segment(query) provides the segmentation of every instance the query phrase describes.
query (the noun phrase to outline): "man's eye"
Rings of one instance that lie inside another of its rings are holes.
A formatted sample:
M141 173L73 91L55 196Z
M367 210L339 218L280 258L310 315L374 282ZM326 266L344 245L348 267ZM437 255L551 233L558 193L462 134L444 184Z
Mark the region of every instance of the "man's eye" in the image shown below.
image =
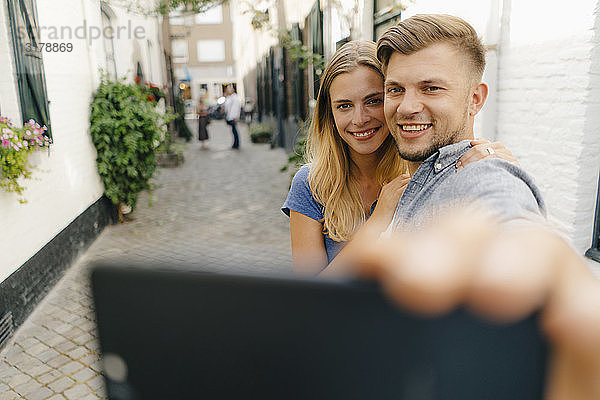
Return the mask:
M405 91L404 88L398 87L390 87L388 88L387 89L387 93L403 93Z
M428 92L433 92L441 90L442 88L434 86L430 86L425 88L425 90Z
M346 104L341 104L337 105L336 109L342 110L349 109L352 105L348 103L344 103Z
M367 105L370 105L379 104L383 103L383 99L379 98L372 98L374 99L370 99L367 101Z

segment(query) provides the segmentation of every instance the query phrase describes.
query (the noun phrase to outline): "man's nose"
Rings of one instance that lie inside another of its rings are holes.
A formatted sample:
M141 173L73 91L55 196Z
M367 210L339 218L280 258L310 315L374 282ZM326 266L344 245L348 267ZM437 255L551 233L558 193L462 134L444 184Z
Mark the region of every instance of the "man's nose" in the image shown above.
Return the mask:
M370 121L370 116L363 106L357 106L354 108L352 122L355 125L360 126L365 124Z
M396 110L400 115L404 115L408 116L412 115L417 114L423 111L423 105L422 100L418 94L411 91L407 91L403 96Z

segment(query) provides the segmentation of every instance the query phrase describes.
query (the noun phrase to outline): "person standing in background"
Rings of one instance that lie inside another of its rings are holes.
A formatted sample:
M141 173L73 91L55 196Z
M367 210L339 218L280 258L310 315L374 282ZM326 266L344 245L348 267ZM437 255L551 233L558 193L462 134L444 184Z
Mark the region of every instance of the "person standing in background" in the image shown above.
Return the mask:
M209 121L209 110L205 104L203 99L200 99L196 111L198 118L198 138L201 143L201 149L207 149L206 141L209 139L207 128Z
M226 90L225 115L226 123L231 126L234 141L231 149L239 149L239 137L237 129L236 124L239 119L241 110L241 105L238 97L232 85L228 85Z

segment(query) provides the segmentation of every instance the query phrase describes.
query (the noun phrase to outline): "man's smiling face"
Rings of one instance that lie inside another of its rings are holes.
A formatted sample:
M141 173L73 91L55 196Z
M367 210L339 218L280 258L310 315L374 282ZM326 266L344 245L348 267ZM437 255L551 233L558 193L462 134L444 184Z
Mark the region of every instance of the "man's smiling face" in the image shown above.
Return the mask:
M446 43L437 43L409 55L395 52L390 56L386 71L385 84L385 116L390 130L396 142L401 157L412 162L421 162L446 145L473 138L473 118L479 108L475 109L473 105L473 82L465 57L456 50L454 46Z

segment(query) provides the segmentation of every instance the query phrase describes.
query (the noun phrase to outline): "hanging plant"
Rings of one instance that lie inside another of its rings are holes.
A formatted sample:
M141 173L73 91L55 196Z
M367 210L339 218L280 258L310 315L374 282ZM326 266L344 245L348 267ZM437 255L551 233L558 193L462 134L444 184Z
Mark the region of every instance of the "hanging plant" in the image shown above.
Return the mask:
M6 191L16 193L21 196L17 199L21 203L25 203L28 201L21 195L26 188L19 183L20 179L29 179L31 176L31 167L28 162L28 158L31 153L37 150L45 148L49 148L52 142L50 138L44 134L47 130L46 126L41 126L33 120L26 122L22 128L17 127L12 124L8 118L0 117L0 188Z
M106 196L115 204L119 206L118 210L135 208L140 191L151 188L150 180L156 170L156 148L160 145L162 128L172 115L159 115L145 92L141 90L139 85L133 84L129 85L122 81L110 81L104 78L94 95L91 106L90 127L92 139L97 151L97 162L98 172L104 184Z

